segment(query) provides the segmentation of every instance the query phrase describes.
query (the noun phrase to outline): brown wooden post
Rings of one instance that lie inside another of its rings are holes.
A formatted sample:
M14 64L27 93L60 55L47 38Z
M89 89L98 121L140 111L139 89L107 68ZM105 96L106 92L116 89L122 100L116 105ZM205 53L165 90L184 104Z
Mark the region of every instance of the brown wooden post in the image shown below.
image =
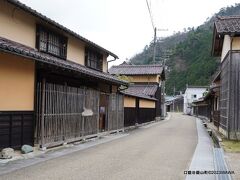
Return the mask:
M87 99L86 96L87 95L86 91L86 87L84 85L83 94L83 108L87 108L85 106L86 102L84 101ZM82 133L84 137L85 135L85 130L84 125L85 127L85 118L86 117L82 116Z
M42 95L41 110L41 148L43 148L44 142L44 117L45 119L44 115L45 116L44 112L45 114L44 110L45 112L45 90L46 80L44 77L42 80Z
M97 94L98 94L97 99L97 113L96 111L97 115L97 134L99 134L99 122L100 114L99 116L100 106L100 91L98 91Z
M139 123L139 98L136 98L136 102L135 115L135 125Z
M116 102L115 100L116 106L116 112L117 126L117 130L119 130L119 97L117 93L115 94L116 98Z
M59 113L66 114L61 118L62 119L61 122L60 126L61 125L62 127L61 140L66 141L67 137L66 138L67 134L67 130L66 123L68 118L70 119L72 118L71 115L69 115L72 113L70 109L69 112L64 112L66 113L60 111ZM71 98L71 94L70 93L73 93L70 87L69 88L69 92L68 90L68 86L67 82L64 82L64 91L66 94L66 105L67 105L69 100L72 104L71 100L72 99L68 100L68 96L70 99ZM70 95L70 97L69 97L68 92ZM70 108L69 106L68 108ZM67 113L71 113L69 114ZM57 98L58 100L58 97ZM60 106L61 108L61 105Z
M110 116L110 110L111 106L112 106L110 101L111 99L111 95L109 94L108 93L106 97L107 99L107 104L108 102L107 106L107 110L106 113L107 111L106 118L107 116L107 121L104 122L107 122L107 131L110 131L110 120L109 122ZM105 126L106 128L106 123Z

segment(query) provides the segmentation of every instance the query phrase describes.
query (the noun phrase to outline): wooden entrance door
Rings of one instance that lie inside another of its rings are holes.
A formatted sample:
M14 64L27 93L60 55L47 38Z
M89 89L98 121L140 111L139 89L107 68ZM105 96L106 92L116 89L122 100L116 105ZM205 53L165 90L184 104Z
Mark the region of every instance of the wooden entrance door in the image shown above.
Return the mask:
M118 130L123 129L124 125L124 112L123 103L124 103L123 99L123 95L121 95L117 93L113 93L109 96L108 113L108 122L107 127L108 131Z
M108 101L109 97L107 94L102 94L100 95L99 110L99 130L100 132L108 130L107 129L107 119L108 115L107 117L108 107L107 109L108 105Z

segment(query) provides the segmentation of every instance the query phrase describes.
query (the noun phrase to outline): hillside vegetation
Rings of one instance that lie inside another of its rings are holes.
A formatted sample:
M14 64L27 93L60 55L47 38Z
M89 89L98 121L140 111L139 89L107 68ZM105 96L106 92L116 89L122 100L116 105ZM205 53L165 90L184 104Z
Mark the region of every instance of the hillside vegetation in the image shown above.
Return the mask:
M212 39L213 27L213 23L217 16L236 15L240 15L240 4L236 4L234 6L223 8L211 18L207 19L205 23L196 28L186 28L183 32L179 32L169 37L162 39L158 39L156 47L157 51L156 58L156 63L162 63L164 58L166 60L167 72L166 89L166 93L170 95L173 94L174 86L177 93L185 90L186 84L191 85L209 85L212 76L216 70L220 63L219 57L212 57L211 54ZM146 46L141 53L137 54L129 60L134 64L152 64L153 47L153 43L151 41L150 45Z

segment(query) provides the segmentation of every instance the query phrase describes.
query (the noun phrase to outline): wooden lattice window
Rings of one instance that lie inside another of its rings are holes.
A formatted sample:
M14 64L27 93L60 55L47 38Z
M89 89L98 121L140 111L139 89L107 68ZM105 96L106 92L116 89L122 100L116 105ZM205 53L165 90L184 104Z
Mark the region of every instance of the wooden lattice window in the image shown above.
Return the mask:
M116 111L117 110L116 107L116 101L117 103L116 99L116 95L114 94L113 93L111 97L113 98L111 99L112 101L111 105L112 111Z
M103 61L103 55L91 49L87 48L85 50L85 65L91 68L102 71Z
M39 51L48 53L55 56L65 59L66 59L67 53L67 38L54 32L47 29L43 27L38 25L37 28L37 43L36 45L39 50Z

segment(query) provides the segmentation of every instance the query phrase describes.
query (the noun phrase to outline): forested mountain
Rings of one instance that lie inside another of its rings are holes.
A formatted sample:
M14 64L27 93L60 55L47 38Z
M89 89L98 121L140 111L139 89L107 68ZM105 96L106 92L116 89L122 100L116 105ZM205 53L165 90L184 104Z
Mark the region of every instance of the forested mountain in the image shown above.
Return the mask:
M163 59L166 59L167 72L166 91L169 95L173 94L174 86L177 93L185 90L186 84L193 85L208 85L210 81L212 76L218 67L220 62L218 58L211 56L212 35L213 31L213 23L217 16L236 15L240 15L240 3L234 6L223 8L211 18L207 19L205 23L196 28L186 28L183 32L179 32L169 37L162 39L157 39L156 52L156 63L162 63ZM137 54L129 60L133 64L152 64L153 48L153 42L151 42L150 45L146 46L141 53Z

